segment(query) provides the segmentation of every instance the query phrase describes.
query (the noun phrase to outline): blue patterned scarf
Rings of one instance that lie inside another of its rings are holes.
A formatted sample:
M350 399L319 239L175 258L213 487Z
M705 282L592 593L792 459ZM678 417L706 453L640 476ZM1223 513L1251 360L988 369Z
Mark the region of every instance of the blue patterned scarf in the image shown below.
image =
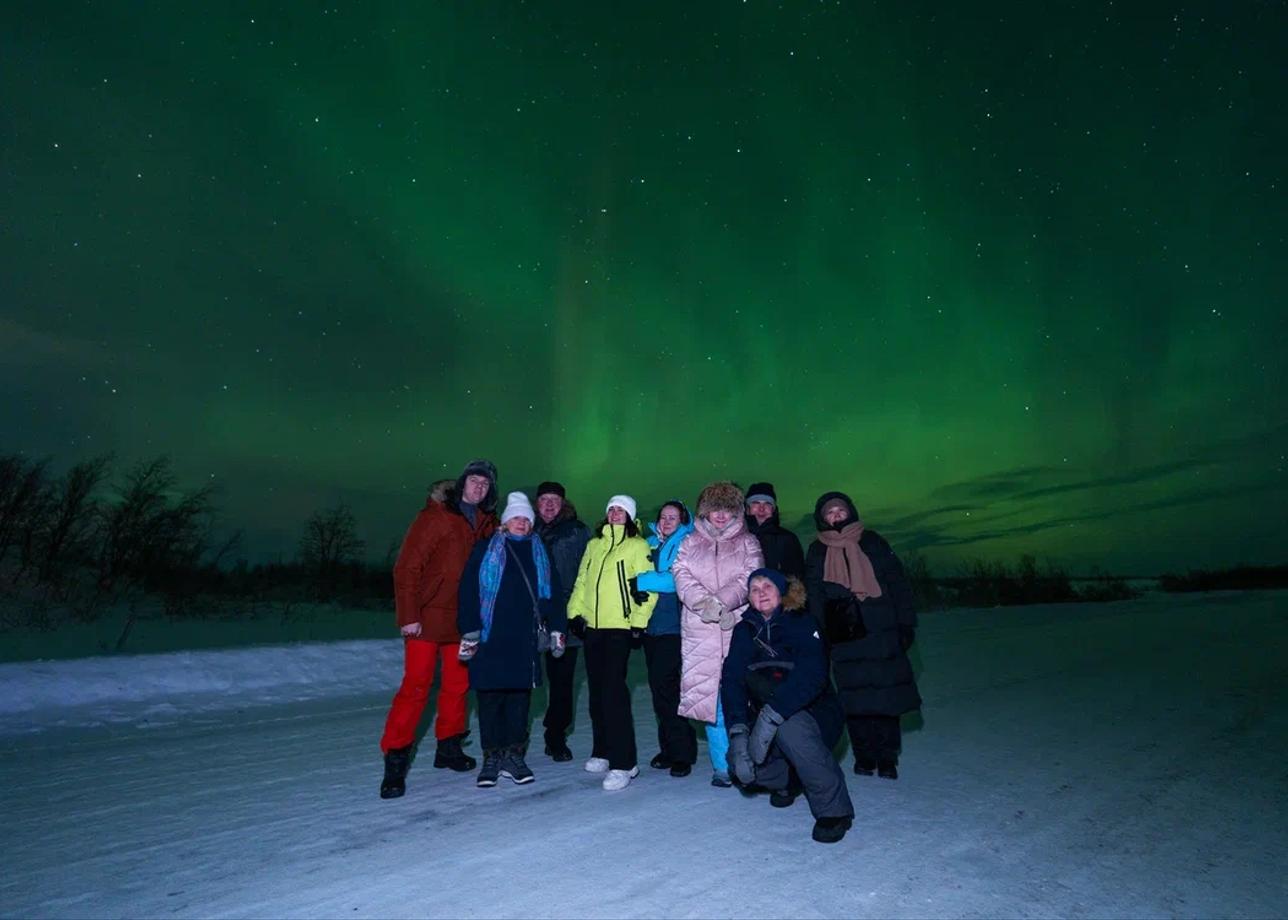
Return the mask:
M480 612L482 625L481 640L486 643L490 634L496 598L504 571L507 555L505 543L506 539L518 541L531 540L533 561L537 574L537 593L539 598L548 600L551 596L550 577L550 563L543 543L539 538L527 537L509 537L502 531L498 531L491 537L480 568Z

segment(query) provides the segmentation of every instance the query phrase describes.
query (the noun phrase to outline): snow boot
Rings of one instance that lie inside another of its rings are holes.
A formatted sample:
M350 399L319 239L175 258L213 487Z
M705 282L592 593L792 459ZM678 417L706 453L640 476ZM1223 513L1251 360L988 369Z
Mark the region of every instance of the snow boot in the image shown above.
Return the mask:
M439 740L435 755L434 766L438 768L447 768L457 772L467 772L473 770L477 765L476 760L462 751L460 735Z
M803 790L799 784L790 784L786 789L773 791L770 796L770 803L772 807L779 808L784 808L792 806Z
M816 820L812 833L813 840L822 843L832 843L839 842L852 825L852 817L821 817Z
M534 781L534 775L532 771L527 765L524 758L524 751L525 745L516 745L502 750L501 754L499 771L500 775L509 778L517 784L526 784Z
M860 775L870 776L874 774L877 766L876 759L856 755L854 766L854 774Z
M673 763L670 768L670 774L672 777L681 778L689 776L691 772L691 765L687 763Z
M573 754L565 742L559 741L555 742L547 742L545 746L545 754L550 757L554 762L567 762L573 760Z
M877 763L877 775L882 778L893 780L898 779L897 762L892 760L884 760Z
M392 749L385 753L384 758L385 772L380 788L380 798L389 799L400 797L405 794L405 778L409 769L410 761L411 745L402 748Z
M717 771L712 774L711 785L718 788L730 788L733 784L728 772Z
M649 762L650 767L656 769L668 769L672 766L672 762L663 753L659 752Z
M476 781L477 787L495 787L497 783L501 768L501 750L486 750L484 754L483 765L478 774Z
M630 784L631 780L639 775L638 767L633 767L628 770L610 769L607 773L602 783L602 788L607 791L619 791L626 788Z

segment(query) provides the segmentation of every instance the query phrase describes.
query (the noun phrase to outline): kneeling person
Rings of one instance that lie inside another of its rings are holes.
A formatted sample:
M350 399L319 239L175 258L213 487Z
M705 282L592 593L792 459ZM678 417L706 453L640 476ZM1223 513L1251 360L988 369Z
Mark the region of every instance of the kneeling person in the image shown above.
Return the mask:
M789 581L777 570L761 568L751 573L748 583L751 604L734 630L721 681L722 701L730 739L729 763L736 779L745 786L759 786L773 791L772 804L790 805L802 786L815 821L812 838L820 842L839 842L851 825L854 813L843 773L831 752L845 725L842 709L828 679L828 659L813 618L804 612L804 590L798 580Z

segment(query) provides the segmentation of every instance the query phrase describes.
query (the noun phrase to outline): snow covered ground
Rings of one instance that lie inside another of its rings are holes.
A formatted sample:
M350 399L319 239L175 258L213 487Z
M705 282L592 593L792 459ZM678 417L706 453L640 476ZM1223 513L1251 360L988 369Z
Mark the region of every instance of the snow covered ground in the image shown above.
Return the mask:
M472 777L432 769L432 739L413 766L405 799L381 801L377 740L400 667L396 639L0 666L0 786L4 791L0 916L776 916L1133 916L1288 916L1288 591L1146 598L1117 604L950 612L925 616L914 655L926 704L923 719L908 724L899 781L848 775L858 814L855 830L836 846L814 844L804 799L786 811L709 786L705 769L682 781L649 769L624 793L605 794L579 764L553 764L534 747L535 784L476 790ZM640 660L634 695L641 757L656 751ZM587 754L589 728L582 687L574 752Z

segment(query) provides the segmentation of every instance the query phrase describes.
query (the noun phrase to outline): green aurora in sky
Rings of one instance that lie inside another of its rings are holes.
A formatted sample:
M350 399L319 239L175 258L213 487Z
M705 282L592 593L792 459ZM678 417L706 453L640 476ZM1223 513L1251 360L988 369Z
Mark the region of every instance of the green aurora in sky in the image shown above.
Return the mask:
M168 452L186 483L219 482L227 525L245 527L250 558L291 552L306 515L342 499L353 507L374 558L401 534L431 483L480 455L497 461L505 491L557 477L592 523L611 492L632 492L647 515L672 495L690 499L713 477L776 482L786 523L801 525L820 491L849 490L870 525L941 570L974 557L1013 559L1023 553L1128 573L1284 560L1288 543L1288 215L1285 198L1288 13L1283 3L640 3L142 3L6 4L0 11L0 326L3 450L53 457L57 467L109 450L123 463Z

